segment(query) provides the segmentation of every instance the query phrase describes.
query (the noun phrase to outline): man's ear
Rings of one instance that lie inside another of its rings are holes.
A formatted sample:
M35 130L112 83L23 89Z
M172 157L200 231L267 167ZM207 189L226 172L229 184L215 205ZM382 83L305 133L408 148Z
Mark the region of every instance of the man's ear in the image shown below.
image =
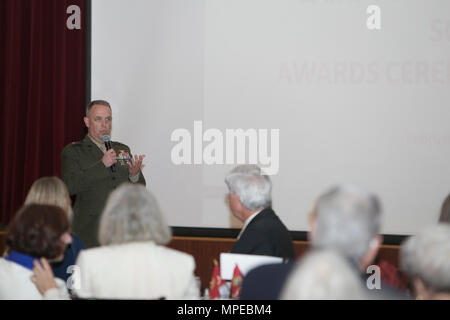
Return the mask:
M89 127L89 118L88 117L84 117L83 119L85 124L88 129Z
M231 193L232 201L234 201L235 206L240 210L242 206L242 204L240 200L240 198L237 192L234 192L232 195Z

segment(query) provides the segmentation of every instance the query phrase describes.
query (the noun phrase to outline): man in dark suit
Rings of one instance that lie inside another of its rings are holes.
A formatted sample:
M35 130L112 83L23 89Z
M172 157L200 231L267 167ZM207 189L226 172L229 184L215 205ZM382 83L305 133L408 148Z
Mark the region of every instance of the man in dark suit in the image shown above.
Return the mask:
M76 195L73 213L72 231L78 235L87 248L94 247L99 245L97 237L100 217L109 193L124 182L138 183L145 184L145 179L141 171L144 155L132 157L129 147L119 142L111 142L111 149L107 150L103 141L103 135L111 136L112 121L111 108L108 102L101 100L91 101L87 108L84 120L88 133L82 141L71 143L62 150L62 178L68 188L70 195Z
M242 165L237 167L228 174L225 181L229 189L228 199L231 211L244 225L238 237L237 241L230 252L233 253L263 255L281 257L287 259L294 259L295 255L292 238L288 230L279 218L271 208L271 182L268 176L261 173L261 169L255 165Z

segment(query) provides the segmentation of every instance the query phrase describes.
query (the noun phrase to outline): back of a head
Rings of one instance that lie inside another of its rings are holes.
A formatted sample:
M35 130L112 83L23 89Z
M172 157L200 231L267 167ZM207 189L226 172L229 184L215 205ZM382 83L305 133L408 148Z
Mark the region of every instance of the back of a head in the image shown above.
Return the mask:
M62 208L50 205L45 205L31 204L23 207L17 212L7 229L6 244L12 250L35 257L44 257L48 259L53 259L60 255L65 247L60 237L69 230L69 221L67 215Z
M71 200L66 186L62 180L57 177L53 176L51 177L43 177L35 181L32 185L28 193L24 203L26 205L34 203L35 204L54 205L60 207L65 210L70 220L71 220L72 216Z
M167 244L171 238L171 231L169 227L166 223L157 203L156 199L151 192L146 189L143 185L125 183L111 193L106 203L101 219L99 231L99 241L101 245L106 245L121 244L138 241L152 241L158 244Z
M227 174L225 181L228 187L230 194L237 193L243 206L248 210L253 211L261 208L271 207L271 195L272 185L269 176L263 174L262 170L256 165L240 165Z
M366 253L372 240L380 232L381 215L380 203L376 196L365 191L357 187L348 185L334 187L321 196L317 202L316 213L317 225L315 234L312 240L312 245L317 248L330 249L338 250L342 254L358 262Z
M450 293L450 224L442 223L437 225L428 227L417 235L409 238L402 244L400 251L400 262L401 270L405 272L412 278L417 277L427 286L436 293Z
M285 300L336 300L345 299L349 300L362 299L366 298L362 281L359 277L357 269L353 267L341 256L337 252L326 250L313 250L305 255L294 268L292 272L287 279L285 286L282 291L280 299Z

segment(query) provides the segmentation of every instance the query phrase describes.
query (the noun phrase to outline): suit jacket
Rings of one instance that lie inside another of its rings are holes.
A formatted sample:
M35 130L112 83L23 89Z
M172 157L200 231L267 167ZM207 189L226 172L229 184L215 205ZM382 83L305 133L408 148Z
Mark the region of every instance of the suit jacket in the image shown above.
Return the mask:
M81 298L120 299L199 299L199 289L194 277L195 261L191 255L149 242L133 242L125 244L105 246L81 251L77 262L80 274L80 287L72 289L76 295Z
M278 300L282 290L288 276L292 270L295 264L294 260L290 262L286 264L270 264L257 267L249 271L245 276L243 280L240 300Z
M129 181L129 176L128 165L125 160L116 162L116 172L112 172L110 168L106 168L102 162L103 153L93 141L86 135L82 141L73 143L66 146L62 151L62 179L68 187L70 195L76 195L73 211L72 231L79 236L84 245L88 248L98 246L98 233L100 217L107 199L110 193L121 184ZM118 142L111 142L112 147L116 152L118 156L121 151L127 152L131 155L129 147ZM145 184L145 179L141 171L138 183Z
M247 226L236 243L232 248L230 252L244 254L266 255L280 257L290 259L294 259L295 255L294 247L292 238L288 230L271 208L266 208L255 216Z

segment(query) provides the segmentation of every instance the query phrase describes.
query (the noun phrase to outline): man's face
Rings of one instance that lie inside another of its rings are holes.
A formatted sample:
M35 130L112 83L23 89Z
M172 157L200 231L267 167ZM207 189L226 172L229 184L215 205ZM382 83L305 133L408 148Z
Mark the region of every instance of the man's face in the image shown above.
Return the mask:
M84 118L85 125L88 127L88 132L90 136L98 142L103 143L102 137L105 135L111 136L112 119L111 110L109 107L102 105L93 105L87 117Z

